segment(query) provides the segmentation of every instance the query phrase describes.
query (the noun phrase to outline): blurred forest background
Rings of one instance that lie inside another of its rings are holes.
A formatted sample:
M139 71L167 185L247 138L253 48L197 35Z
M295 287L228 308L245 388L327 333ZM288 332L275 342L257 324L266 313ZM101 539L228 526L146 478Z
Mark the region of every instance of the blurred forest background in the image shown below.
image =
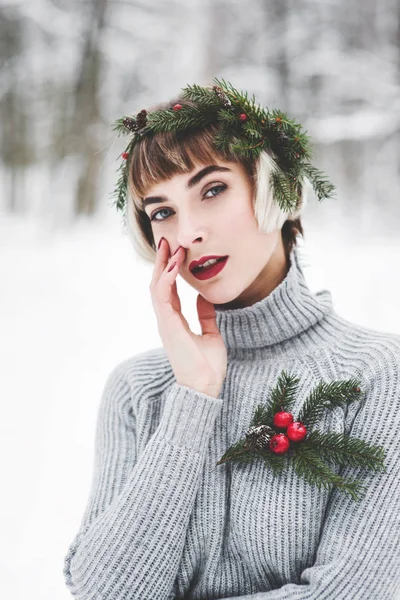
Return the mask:
M235 87L248 89L261 104L282 109L302 123L313 139L317 164L325 169L340 191L332 213L337 220L342 215L359 227L396 235L400 214L398 195L400 171L400 3L396 0L253 0L246 4L238 0L140 0L35 0L23 2L3 0L0 10L0 38L1 74L0 111L2 210L10 213L48 215L55 224L69 223L79 214L93 215L104 207L115 175L113 168L121 149L110 126L121 114L131 114L155 102L171 98L187 83L209 84L215 75L230 80Z
M1 593L8 600L70 600L63 576L63 560L82 519L91 484L97 412L105 380L116 364L144 350L162 346L149 292L152 267L137 260L122 233L121 218L111 202L125 139L117 138L112 126L116 119L175 97L186 83L210 84L215 76L251 93L261 105L280 109L301 123L313 140L314 162L337 187L336 198L320 204L311 197L302 219L311 270L305 273L312 291L325 287L332 292L333 308L344 318L381 331L400 334L399 292L400 224L400 0L19 0L0 0L0 383L3 412L0 427L1 472L4 490L0 506L0 526L3 542L0 551ZM198 293L178 277L177 283L183 311L194 332L201 333L194 301Z

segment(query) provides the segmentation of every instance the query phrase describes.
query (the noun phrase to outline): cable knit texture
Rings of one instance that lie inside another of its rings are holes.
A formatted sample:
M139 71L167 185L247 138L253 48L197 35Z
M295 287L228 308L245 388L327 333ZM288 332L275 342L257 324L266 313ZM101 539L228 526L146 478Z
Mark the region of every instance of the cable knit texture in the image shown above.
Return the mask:
M275 600L394 600L400 598L400 382L399 378L400 336L376 331L350 323L334 312L330 291L311 292L305 279L299 248L292 249L287 277L265 298L249 307L223 311L217 308L217 323L228 349L228 371L218 399L177 384L163 347L138 354L116 366L107 378L98 411L93 478L90 495L82 521L65 557L64 578L73 596L81 600L214 600L218 599ZM292 465L275 477L260 458L248 464L230 463L215 465L229 446L245 435L257 404L266 401L283 369L300 377L299 391L292 412L296 415L317 382L353 378L361 380L365 400L326 412L319 427L322 432L344 432L385 448L387 473L382 474L351 467L332 469L350 479L361 479L367 490L358 503L336 489L320 490L295 474Z

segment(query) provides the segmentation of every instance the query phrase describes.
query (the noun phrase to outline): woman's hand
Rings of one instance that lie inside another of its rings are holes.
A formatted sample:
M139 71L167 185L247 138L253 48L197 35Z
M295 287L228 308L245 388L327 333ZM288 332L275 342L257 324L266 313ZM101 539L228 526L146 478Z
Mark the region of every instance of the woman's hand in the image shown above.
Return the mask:
M195 334L191 331L187 322L181 311L181 304L177 291L176 278L180 267L186 256L186 251L182 246L171 258L168 241L163 237L158 251L150 288L153 306L156 313L159 333L164 347L176 378L177 383L197 390L208 395L218 397L221 388L226 375L227 367L227 350L216 323L216 317L214 305L206 300L199 294L197 298L197 309L202 335ZM176 262L172 270L168 270Z

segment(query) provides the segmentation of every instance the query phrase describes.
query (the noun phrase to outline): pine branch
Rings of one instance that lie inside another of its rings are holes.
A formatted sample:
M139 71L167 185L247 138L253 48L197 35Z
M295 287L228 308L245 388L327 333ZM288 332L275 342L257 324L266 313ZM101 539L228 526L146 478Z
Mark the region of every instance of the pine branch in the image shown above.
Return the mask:
M127 135L133 133L126 128L123 122L126 117L125 116L116 120L112 128L113 131L117 131L118 136L123 135ZM134 117L130 117L128 118L133 118L134 120Z
M244 129L245 134L249 140L255 142L263 139L263 135L262 134L259 130L255 128L254 124L251 122L245 122L243 126L243 131Z
M125 164L122 164L118 169L119 175L116 186L114 190L111 195L114 199L113 205L119 210L123 210L126 198L127 181L128 177L128 172Z
M272 469L274 475L276 475L283 471L283 470L287 465L288 455L280 456L272 453L271 451L267 450L268 451L255 453L264 461L264 464Z
M202 87L196 84L190 85L188 84L184 89L183 87L182 97L190 100L194 102L199 104L204 105L215 108L220 106L220 101L212 89Z
M111 206L115 206L124 215L124 209L126 201L128 190L129 161L129 160L123 159L117 170L118 176L118 180L113 192L109 196L114 200ZM125 152L130 156L134 146L137 142L137 137L135 134L127 145ZM125 231L126 229L126 221L125 216L123 216L123 225Z
M225 109L220 109L218 112L218 121L221 126L214 138L214 143L217 149L224 151L228 151L232 146L239 141L240 129L240 124L238 123L237 116L230 111Z
M310 160L312 156L313 152L311 146L310 147L311 140L310 136L307 135L306 132L299 131L297 130L294 136L294 140L296 143L295 147L301 154L303 159Z
M299 443L293 450L293 454L292 458L295 471L297 475L303 478L311 484L315 484L319 489L323 488L328 489L332 486L339 488L343 491L348 493L355 501L359 501L358 493L364 491L364 486L358 481L349 481L332 471L320 458L313 449Z
M235 88L228 82L223 79L214 78L214 83L223 89L223 90L229 98L234 108L238 111L246 113L248 117L257 120L261 120L261 118L268 118L268 113L265 112L263 108L256 104L254 95L250 100L247 91L240 91Z
M283 211L288 213L293 212L296 208L298 201L296 190L291 186L287 176L284 172L273 172L271 175L271 185L272 183L274 197L278 205Z
M231 111L227 109L219 109L217 114L218 120L224 127L224 128L238 129L239 124L238 122L237 115Z
M327 382L322 381L311 391L298 416L298 420L308 428L317 423L326 409L331 410L338 406L343 406L360 400L360 393L359 382L355 379Z
M271 395L270 404L267 411L268 419L272 425L274 415L278 412L282 410L289 412L294 404L298 390L300 378L290 374L284 370L283 370L279 376L275 388L272 390Z
M380 446L371 445L364 440L351 437L345 434L339 433L330 433L324 434L316 430L309 433L303 443L304 447L309 447L313 448L320 458L332 464L336 464L343 466L359 467L372 470L376 472L386 472L386 467L383 462L385 458L385 449Z
M272 391L270 400L264 404L260 404L256 407L252 421L250 426L268 425L273 428L273 420L275 413L281 411L283 406L284 411L290 411L295 399L298 389L300 378L292 375L283 370L279 376L276 386Z
M173 131L182 131L200 128L207 126L213 121L214 117L208 113L200 111L199 108L184 106L178 112L171 109L155 111L148 116L147 125L142 131L145 134L149 132L156 133L161 133Z
M321 171L312 165L308 163L304 163L302 166L303 171L308 178L312 184L317 197L319 201L320 201L326 198L333 198L335 194L335 186L329 182Z
M227 450L221 458L215 465L219 465L229 461L233 462L246 464L252 462L256 458L263 460L264 464L272 469L274 475L280 473L285 467L288 457L286 456L281 456L274 454L267 448L263 451L259 450L244 450L243 445L245 440L239 440Z
M248 451L243 448L244 440L240 440L234 444L225 452L221 458L215 465L219 465L225 462L231 461L233 462L248 463L252 461L254 457L255 451Z
M240 139L236 142L230 144L230 148L233 153L238 152L245 156L249 158L256 158L262 150L262 140L258 141L252 142L244 138L245 139Z
M214 139L215 147L220 150L225 152L229 151L230 144L232 143L232 137L228 135L227 135L226 131L222 130L216 134Z

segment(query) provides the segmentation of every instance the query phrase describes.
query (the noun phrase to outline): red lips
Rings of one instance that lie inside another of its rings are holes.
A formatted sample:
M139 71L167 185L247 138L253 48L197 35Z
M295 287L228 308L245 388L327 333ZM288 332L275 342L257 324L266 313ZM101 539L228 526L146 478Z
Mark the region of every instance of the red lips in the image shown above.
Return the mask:
M212 255L207 255L209 256L204 256L202 257L198 260L194 260L190 262L189 269L192 272L194 268L201 265L207 261L213 259L217 259L224 258L224 256Z

